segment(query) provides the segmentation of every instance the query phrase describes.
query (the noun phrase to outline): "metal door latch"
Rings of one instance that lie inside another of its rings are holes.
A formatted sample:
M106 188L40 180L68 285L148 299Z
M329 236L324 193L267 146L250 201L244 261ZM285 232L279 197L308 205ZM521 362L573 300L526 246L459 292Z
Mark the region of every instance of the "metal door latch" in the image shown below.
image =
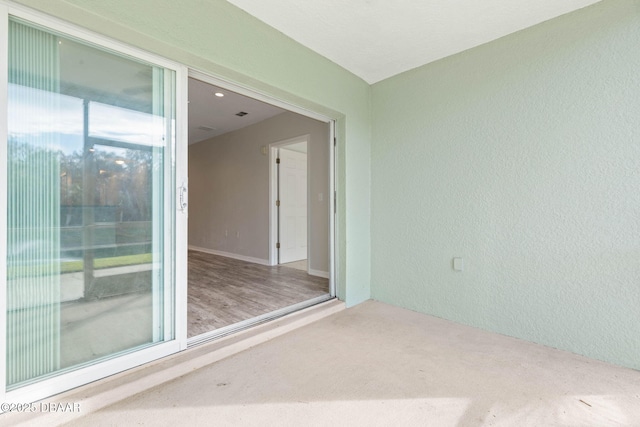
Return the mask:
M188 201L187 188L185 184L183 184L178 188L179 192L179 201L178 208L184 213L186 212L188 204Z

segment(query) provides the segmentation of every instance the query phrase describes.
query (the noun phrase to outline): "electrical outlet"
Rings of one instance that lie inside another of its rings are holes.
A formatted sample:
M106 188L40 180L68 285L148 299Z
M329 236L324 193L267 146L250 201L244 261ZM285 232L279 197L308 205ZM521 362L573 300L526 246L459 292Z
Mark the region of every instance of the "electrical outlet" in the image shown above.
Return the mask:
M464 269L464 259L459 257L454 257L452 262L453 268L456 271L463 271Z
M238 238L239 240L240 236L240 232L238 231L236 231L236 238Z
M228 237L228 229L225 229L224 234L225 237Z

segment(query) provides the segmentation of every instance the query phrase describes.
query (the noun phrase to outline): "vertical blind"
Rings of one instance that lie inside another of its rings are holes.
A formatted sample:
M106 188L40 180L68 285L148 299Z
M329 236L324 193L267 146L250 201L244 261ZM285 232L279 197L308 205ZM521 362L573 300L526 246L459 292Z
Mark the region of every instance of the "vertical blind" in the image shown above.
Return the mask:
M7 387L56 371L60 363L60 216L60 168L57 150L59 137L53 128L48 129L46 121L55 121L59 89L58 37L11 20L9 28L9 113L12 118L9 124L7 175L8 179L7 246ZM30 111L46 122L36 130L26 116L25 111Z

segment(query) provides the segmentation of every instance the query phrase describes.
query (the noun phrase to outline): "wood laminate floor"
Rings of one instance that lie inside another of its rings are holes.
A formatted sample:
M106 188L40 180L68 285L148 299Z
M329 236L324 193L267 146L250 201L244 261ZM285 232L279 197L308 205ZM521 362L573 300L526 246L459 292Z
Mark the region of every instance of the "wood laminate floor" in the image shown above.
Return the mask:
M284 267L294 268L300 270L307 271L307 260L305 259L303 260L297 261L281 264L280 265Z
M188 338L267 313L329 293L329 279L309 275L304 271L283 266L265 266L192 250L188 251Z

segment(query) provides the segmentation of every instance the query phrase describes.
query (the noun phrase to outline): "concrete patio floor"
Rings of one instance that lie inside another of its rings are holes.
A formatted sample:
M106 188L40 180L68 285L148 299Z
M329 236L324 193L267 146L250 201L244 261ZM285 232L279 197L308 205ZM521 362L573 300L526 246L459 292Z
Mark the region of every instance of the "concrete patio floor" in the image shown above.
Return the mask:
M640 372L612 365L528 342L495 334L376 302L369 301L325 318L144 392L69 423L73 426L141 425L158 426L195 425L242 426L360 425L429 426L575 426L640 425Z

